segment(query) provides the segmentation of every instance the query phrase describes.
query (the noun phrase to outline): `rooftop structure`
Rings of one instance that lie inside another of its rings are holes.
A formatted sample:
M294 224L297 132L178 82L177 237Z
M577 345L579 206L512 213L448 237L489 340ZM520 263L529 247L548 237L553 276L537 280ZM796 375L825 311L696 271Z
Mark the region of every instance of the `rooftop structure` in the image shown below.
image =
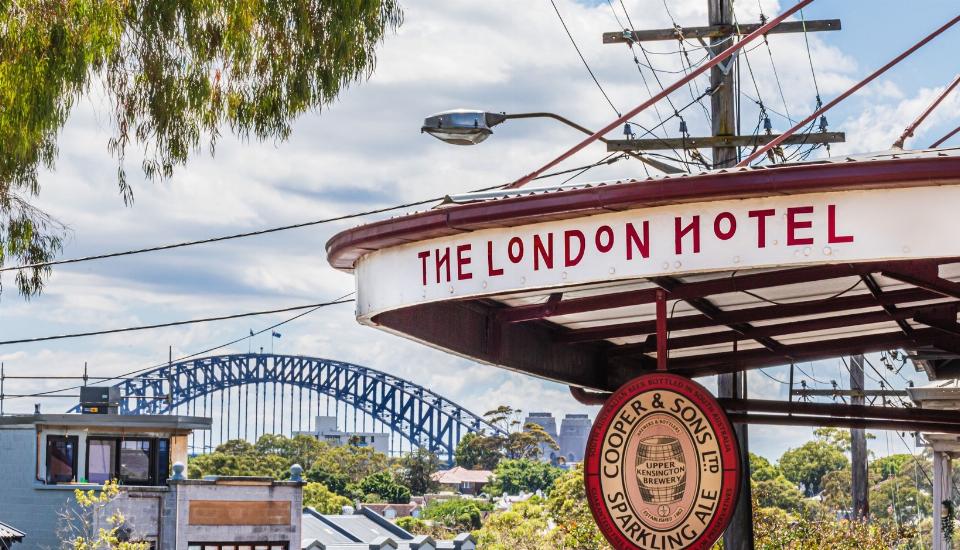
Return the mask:
M0 416L0 471L4 471L4 482L0 490L0 502L17 504L2 507L2 520L22 528L26 548L58 548L59 513L72 506L75 489L99 489L105 481L118 480L121 490L107 511L120 510L126 519L123 528L129 531L132 540L150 542L155 550L219 550L226 547L236 550L291 550L300 540L300 509L302 505L302 482L297 480L300 471L291 471L293 481L276 481L271 478L210 477L202 480L186 478L187 440L193 429L208 429L212 421L207 418L163 415L67 414Z
M490 482L493 476L493 472L488 470L471 470L458 466L456 466L450 469L437 471L431 476L433 480L440 484L443 489L453 491L462 494L467 494L476 495L481 493L485 485Z
M347 509L341 514L321 514L310 507L304 508L302 517L303 537L301 546L302 550L358 550L362 549L435 550L446 549L473 550L477 547L471 535L464 533L449 541L435 541L430 537L416 536L388 521L373 511L362 507L357 510Z
M9 548L13 543L22 542L25 534L9 525L0 522L0 548Z

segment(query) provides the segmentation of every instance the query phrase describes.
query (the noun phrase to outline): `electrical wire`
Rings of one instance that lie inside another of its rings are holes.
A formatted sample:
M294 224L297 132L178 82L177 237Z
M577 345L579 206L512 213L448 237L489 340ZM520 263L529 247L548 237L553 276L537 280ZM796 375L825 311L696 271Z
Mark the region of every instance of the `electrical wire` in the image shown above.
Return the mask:
M4 267L0 267L0 273L85 262L195 246L258 236L352 219L439 202L446 196L437 196L431 198L332 217L246 232L155 246L63 259ZM569 169L537 176L532 180L539 180L569 173ZM471 190L471 193L487 191L504 188L502 183L497 185Z
M549 0L564 30L590 76L605 99L618 116L622 116L620 112L616 107L600 83L589 64L583 55L577 43L569 29L554 0Z
M819 303L829 301L840 297L853 290L862 283L862 280L858 280L857 282L843 290L832 295L824 298L809 301L803 300L791 302L782 302L766 298L748 290L738 290L741 292L761 301L774 305L787 305L797 303ZM731 278L735 277L738 271L733 271L730 276Z
M147 330L234 319L303 310L354 302L356 299L346 299L337 301L318 303L282 308L203 318L144 325L67 334L38 337L6 340L0 341L0 346L15 344L29 343L94 336Z
M268 332L312 313L328 305L339 304L357 292L353 291L327 302L297 314L253 333L206 349L153 365L131 371L112 377L103 379L104 382L125 379L129 377L153 370L169 364L179 362L212 352ZM77 389L83 386L79 385L25 395L21 397L35 397L63 392Z

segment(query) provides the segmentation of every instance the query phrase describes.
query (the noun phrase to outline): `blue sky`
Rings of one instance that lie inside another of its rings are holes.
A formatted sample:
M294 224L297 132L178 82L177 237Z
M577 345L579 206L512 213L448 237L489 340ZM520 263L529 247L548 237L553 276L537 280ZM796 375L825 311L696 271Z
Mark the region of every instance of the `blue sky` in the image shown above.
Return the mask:
M136 158L127 161L137 197L133 207L125 207L116 192L115 162L105 151L110 134L103 97L95 92L80 102L60 140L60 156L55 170L44 174L38 204L72 228L64 253L68 257L231 233L315 219L506 182L534 168L572 144L580 135L548 121L514 121L497 128L496 135L478 147L450 147L417 132L423 116L451 107L475 107L499 111L556 111L590 127L599 127L614 117L575 54L548 1L406 0L406 24L383 44L375 77L348 90L332 106L299 119L288 143L247 143L222 138L215 158L199 155L167 183L137 182ZM332 234L353 224L345 222L226 243L56 268L44 295L27 302L13 293L9 276L0 301L0 333L7 339L183 319L323 301L353 290L353 277L333 270L325 262L324 243ZM277 351L342 359L408 377L480 413L503 402L528 411L531 395L537 396L535 407L559 414L597 410L577 405L562 386L461 359L356 324L350 304L328 308L285 327ZM955 14L956 1L932 1L818 0L805 13L808 18L842 18L844 31L811 35L812 54L823 99L832 97ZM281 320L283 316L268 317L129 334L0 348L7 373L77 374L86 361L94 375L115 374L166 360L168 345L177 356L210 347ZM834 147L834 154L883 150L955 73L960 29L953 29L828 115L832 129L846 131L848 143ZM609 4L557 0L559 8L613 102L623 111L647 97L627 48L600 44L600 32L617 29ZM771 36L771 48L790 113L809 113L815 96L801 36ZM752 428L752 449L772 458L809 437L809 429ZM911 144L925 146L958 124L960 104L956 94L920 129ZM777 112L785 110L764 47L749 53L765 104ZM661 0L626 1L634 22L647 28L671 26ZM704 0L670 0L670 10L682 25L699 25L706 19ZM750 373L751 395L785 399L785 388L758 373ZM584 175L589 180L640 175L641 166L624 162ZM819 380L842 379L837 361L803 367ZM736 2L741 21L755 20L759 8L755 1ZM706 131L705 118L694 107L686 114L693 134ZM587 164L606 154L600 149L587 149L565 166ZM654 55L654 61L665 70L680 70L679 55ZM32 400L10 401L6 410L32 411ZM761 2L768 16L781 10L777 2ZM886 435L872 443L878 453L886 453ZM45 410L58 410L69 403L46 400ZM785 130L787 121L773 114L774 128ZM772 376L786 380L785 368L767 370ZM656 44L655 51L676 50L676 44ZM755 115L744 106L744 129ZM27 389L24 384L9 384L7 393ZM657 120L652 112L638 117L646 124ZM682 89L674 97L684 103L690 96ZM269 337L251 343L269 349ZM901 374L921 381L908 367ZM232 351L247 351L245 342Z

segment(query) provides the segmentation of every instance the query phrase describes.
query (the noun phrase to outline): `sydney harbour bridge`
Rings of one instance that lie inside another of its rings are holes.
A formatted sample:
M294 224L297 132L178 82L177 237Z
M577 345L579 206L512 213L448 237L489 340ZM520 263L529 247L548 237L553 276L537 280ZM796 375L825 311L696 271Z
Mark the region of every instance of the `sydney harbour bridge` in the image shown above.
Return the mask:
M176 414L211 417L214 424L209 432L196 432L189 443L192 451L198 453L208 452L224 441L235 439L254 441L262 435L272 433L289 435L301 431L313 431L315 416L335 416L339 431L389 433L389 452L394 455L424 446L443 459L451 460L457 444L466 433L484 431L489 434L502 431L480 416L418 384L381 371L350 363L322 358L258 353L210 356L170 363L117 384L122 395L120 414Z

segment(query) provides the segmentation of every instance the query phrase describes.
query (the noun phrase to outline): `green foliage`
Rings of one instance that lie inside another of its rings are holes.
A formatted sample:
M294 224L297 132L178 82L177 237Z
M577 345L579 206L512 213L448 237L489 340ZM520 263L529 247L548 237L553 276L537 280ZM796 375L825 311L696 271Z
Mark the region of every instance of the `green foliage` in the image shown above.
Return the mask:
M306 479L311 482L321 483L331 491L339 495L347 496L347 489L348 485L351 481L347 475L314 468L305 473Z
M814 436L819 440L834 446L844 452L850 452L852 444L852 436L850 430L833 427L821 427L814 430ZM872 434L866 432L865 439L870 440L877 438Z
M590 548L608 548L607 543L597 527L587 502L582 465L565 473L554 481L554 485L545 505L550 518L556 527L551 531L549 539L555 548L585 549Z
M484 416L489 423L502 429L505 433L484 434L468 434L458 445L455 451L455 462L464 468L494 470L501 459L538 459L542 453L542 446L555 450L560 448L550 435L540 425L528 423L520 427L521 410L502 405L497 408L486 412Z
M459 442L455 450L455 463L463 468L472 469L494 470L502 457L499 448L499 439L475 433L468 433Z
M848 465L848 460L838 445L821 440L808 442L797 448L786 451L782 456L779 462L779 467L787 479L803 487L805 495L809 497L819 494L822 488L822 477L829 472L841 469Z
M916 532L912 529L899 529L887 522L877 521L870 523L828 520L816 521L794 517L779 509L754 506L755 547L759 550L792 550L821 549L842 550L886 550L899 547L901 543L915 538Z
M0 265L11 258L22 264L48 261L60 250L64 228L26 201L39 194L38 169L53 168L57 153L57 138L78 99L92 88L104 93L113 132L106 147L118 159L117 178L124 202L133 201L124 162L131 146L142 156L141 169L148 180L171 178L175 168L206 147L212 155L222 130L244 139L283 141L289 136L298 115L327 106L346 88L370 75L375 65L375 49L387 31L398 26L403 16L396 0L339 1L335 0L231 0L220 2L197 0L52 0L0 1L0 173ZM25 297L39 292L50 269L38 268L18 272L16 283Z
M914 458L911 454L895 454L873 460L869 465L869 472L876 481L882 481L888 479L893 476L900 475L902 470L905 465L912 465Z
M778 508L787 512L805 514L807 510L803 495L796 485L788 480L782 474L774 478L752 482L753 495L758 506Z
M188 465L189 478L198 478L208 475L265 476L281 479L289 478L289 467L299 463L305 470L305 476L308 481L321 483L334 493L348 497L354 496L348 485L359 483L365 478L377 472L383 472L389 468L390 460L386 455L367 447L340 446L335 447L309 436L297 436L290 438L281 435L265 434L253 445L243 440L231 440L222 444L212 453L191 458Z
M492 511L492 506L487 502L473 499L456 498L452 499L432 502L423 509L422 517L442 526L449 531L456 533L479 529L483 512Z
M852 509L852 478L851 467L848 466L843 469L830 472L824 475L821 482L822 486L822 490L821 495L823 504L827 510L833 511L850 512Z
M304 485L303 490L303 505L306 507L311 507L323 514L337 514L341 513L344 506L348 506L352 504L351 500L333 492L321 483L309 482Z
M546 539L549 532L548 516L544 507L538 499L532 498L527 501L514 504L510 510L493 514L486 520L482 528L475 533L477 540L477 548L482 548L486 550L542 550L558 548Z
M108 511L112 503L119 494L119 487L116 479L105 482L101 490L74 491L74 504L72 510L62 512L60 524L58 528L58 537L65 547L75 550L148 550L150 544L143 542L129 542L121 541L120 531L125 526L125 518L119 510Z
M440 469L440 461L436 454L423 447L419 447L418 449L402 457L397 464L399 468L397 473L399 482L409 488L412 494L421 495L435 491L439 488L439 484L432 479L432 475Z
M549 494L555 480L563 474L563 470L540 461L527 459L503 459L494 471L494 479L484 489L489 494L494 495L511 494L515 495L524 492L535 492L539 490Z
M765 458L753 453L749 453L749 462L751 479L754 481L765 481L777 478L783 474L779 468L773 465Z
M372 474L366 477L357 484L351 487L352 492L360 499L366 502L386 502L396 504L404 504L409 503L411 495L410 489L398 483L391 471L384 470Z
M868 495L871 514L876 517L890 519L901 525L912 523L922 516L930 516L932 509L932 500L929 495L918 491L915 481L912 477L900 476L892 476L874 485L869 490Z

